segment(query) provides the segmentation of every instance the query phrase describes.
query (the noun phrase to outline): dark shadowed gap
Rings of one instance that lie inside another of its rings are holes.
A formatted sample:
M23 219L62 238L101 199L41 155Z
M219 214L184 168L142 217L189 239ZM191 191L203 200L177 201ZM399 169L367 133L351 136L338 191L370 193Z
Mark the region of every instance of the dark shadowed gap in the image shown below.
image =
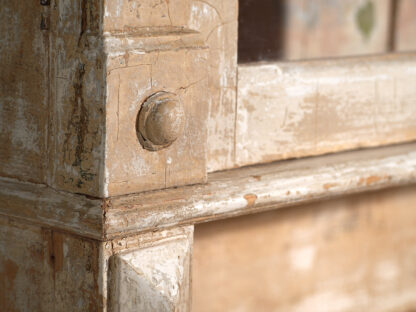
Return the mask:
M285 22L284 9L286 0L239 0L239 18L238 61L240 63L277 60L283 56L284 46L284 26Z
M400 0L391 0L391 6L389 18L389 24L388 43L387 50L388 52L392 52L396 50L396 41L397 21L397 17L399 10Z

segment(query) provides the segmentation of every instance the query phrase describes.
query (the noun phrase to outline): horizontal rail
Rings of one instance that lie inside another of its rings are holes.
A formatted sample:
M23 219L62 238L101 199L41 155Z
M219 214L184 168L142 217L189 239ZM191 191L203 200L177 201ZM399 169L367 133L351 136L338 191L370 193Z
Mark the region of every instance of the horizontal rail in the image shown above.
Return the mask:
M371 147L416 140L416 54L397 54L308 61L302 62L280 62L244 65L238 66L238 91L235 144L235 167L298 157L317 155L362 147Z
M296 160L291 160L215 173L210 175L208 184L191 186L111 198L107 208L105 230L107 237L124 235L130 232L151 230L185 224L197 223L268 210L335 196L394 186L416 183L416 143L348 152Z
M91 238L103 240L122 237L130 234L221 219L234 216L265 211L326 198L377 189L416 183L416 142L400 145L353 151L294 160L289 160L219 172L209 175L208 183L102 199L94 198L58 191L42 185L21 182L8 179L0 179L0 215L55 228Z

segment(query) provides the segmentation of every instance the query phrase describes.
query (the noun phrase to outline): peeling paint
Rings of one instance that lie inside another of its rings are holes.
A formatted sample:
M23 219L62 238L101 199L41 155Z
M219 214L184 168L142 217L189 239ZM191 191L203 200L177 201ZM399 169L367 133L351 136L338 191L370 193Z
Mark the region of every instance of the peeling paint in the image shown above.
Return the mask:
M257 195L253 194L246 194L248 195L244 195L245 200L247 201L247 205L248 207L253 206L255 202L257 199Z

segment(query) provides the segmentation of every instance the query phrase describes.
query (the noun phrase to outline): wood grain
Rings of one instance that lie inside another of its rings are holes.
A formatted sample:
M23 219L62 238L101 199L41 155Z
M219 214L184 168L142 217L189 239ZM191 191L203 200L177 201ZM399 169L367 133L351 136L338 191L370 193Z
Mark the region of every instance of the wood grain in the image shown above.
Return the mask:
M118 312L143 311L184 312L190 311L190 286L191 280L190 275L193 239L193 226L175 229L177 231L164 232L165 240L154 240L152 246L142 246L133 250L125 250L121 253L116 254L110 258L109 275L109 310Z
M143 299L147 303L141 302L146 306L160 304L159 306L171 308L163 311L189 311L190 303L190 274L193 238L193 226L180 227L163 231L132 235L126 238L103 242L23 222L0 215L0 311L126 311L130 308L137 311L137 299ZM143 296L143 291L153 294L153 296ZM142 282L137 289L137 279Z
M105 224L105 234L107 238L127 235L131 233L186 224L191 224L284 207L319 199L392 186L416 183L416 144L411 144L350 152L291 161L278 162L267 165L243 168L210 174L207 185L197 185L111 198L107 206Z
M203 183L206 179L206 153L207 119L209 103L207 68L208 63L206 46L198 34L186 32L178 35L167 35L157 38L144 39L130 35L120 38L112 36L106 37L105 42L108 55L107 64L107 80L106 129L104 197L195 183ZM150 96L159 91L171 92L177 95L183 105L185 113L184 130L173 144L157 151L147 151L139 142L136 131L137 117L142 104Z
M236 129L235 166L241 166L288 158L308 156L362 147L374 146L416 140L416 54L400 54L394 55L325 60L320 61L264 64L239 66L238 100Z
M187 184L204 182L206 178L207 124L210 102L208 68L211 63L207 45L208 33L202 34L202 27L207 33L217 27L215 23L205 27L206 20L198 15L191 17L191 1L168 1L157 4L151 0L131 1L78 0L74 1L55 0L51 5L32 4L22 7L8 2L2 11L2 24L0 30L2 44L0 105L0 175L25 181L46 184L56 189L98 197L104 197ZM174 91L184 104L186 117L184 134L170 147L161 152L150 154L142 150L136 134L136 118L141 105L148 96L157 91ZM235 84L235 65L232 72ZM217 14L213 8L211 14Z
M191 224L284 207L319 199L382 188L416 183L416 144L412 143L403 145L356 151L296 160L292 160L214 173L209 175L208 183L101 199L88 198L84 196L54 190L45 186L2 179L0 183L0 214L31 223L57 228L91 238L103 240L186 224Z
M104 165L103 167L105 128L105 79L104 74L106 57L104 53L101 33L102 13L100 0L80 0L68 2L63 0L56 0L50 7L50 30L49 39L51 43L50 66L51 87L49 98L50 104L47 123L49 128L48 145L48 171L45 182L53 188L96 196L101 196L104 178Z
M416 183L416 144L412 144L341 153L304 159L286 161L214 173L209 175L208 183L101 199L88 198L84 196L54 190L46 186L1 179L0 184L0 214L27 222L64 229L66 231L101 240L111 239L117 237L185 224L191 224L284 207L319 199L381 188Z
M235 124L236 93L237 79L237 30L238 26L237 19L239 2L236 0L206 0L204 1L192 1L189 27L200 32L209 48L209 67L208 71L209 105L207 147L207 171L209 172L226 169L232 167L233 161L234 151L232 147L234 142Z
M83 236L98 239L102 238L103 228L103 206L105 202L103 200L88 198L82 195L58 191L44 185L25 183L8 179L0 178L0 214L11 218L15 218L21 221L32 223L71 232Z
M48 128L47 130L49 85L49 31L40 29L42 15L47 13L35 0L23 4L13 1L3 4L0 13L0 65L1 69L0 80L0 176L4 176L39 183L45 180L44 176L47 168L45 160L47 152Z
M103 311L104 301L104 295L100 286L100 278L103 274L99 267L99 242L36 226L14 221L0 215L0 311Z

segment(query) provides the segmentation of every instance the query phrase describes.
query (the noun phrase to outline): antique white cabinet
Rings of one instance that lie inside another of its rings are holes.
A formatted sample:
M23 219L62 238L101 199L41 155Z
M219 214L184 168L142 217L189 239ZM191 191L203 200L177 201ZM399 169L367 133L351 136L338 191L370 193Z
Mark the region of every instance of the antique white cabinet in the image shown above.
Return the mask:
M29 1L2 1L0 16L0 311L227 311L409 311L416 308L416 55L416 6L413 0L286 1L258 0L92 0L33 0Z

